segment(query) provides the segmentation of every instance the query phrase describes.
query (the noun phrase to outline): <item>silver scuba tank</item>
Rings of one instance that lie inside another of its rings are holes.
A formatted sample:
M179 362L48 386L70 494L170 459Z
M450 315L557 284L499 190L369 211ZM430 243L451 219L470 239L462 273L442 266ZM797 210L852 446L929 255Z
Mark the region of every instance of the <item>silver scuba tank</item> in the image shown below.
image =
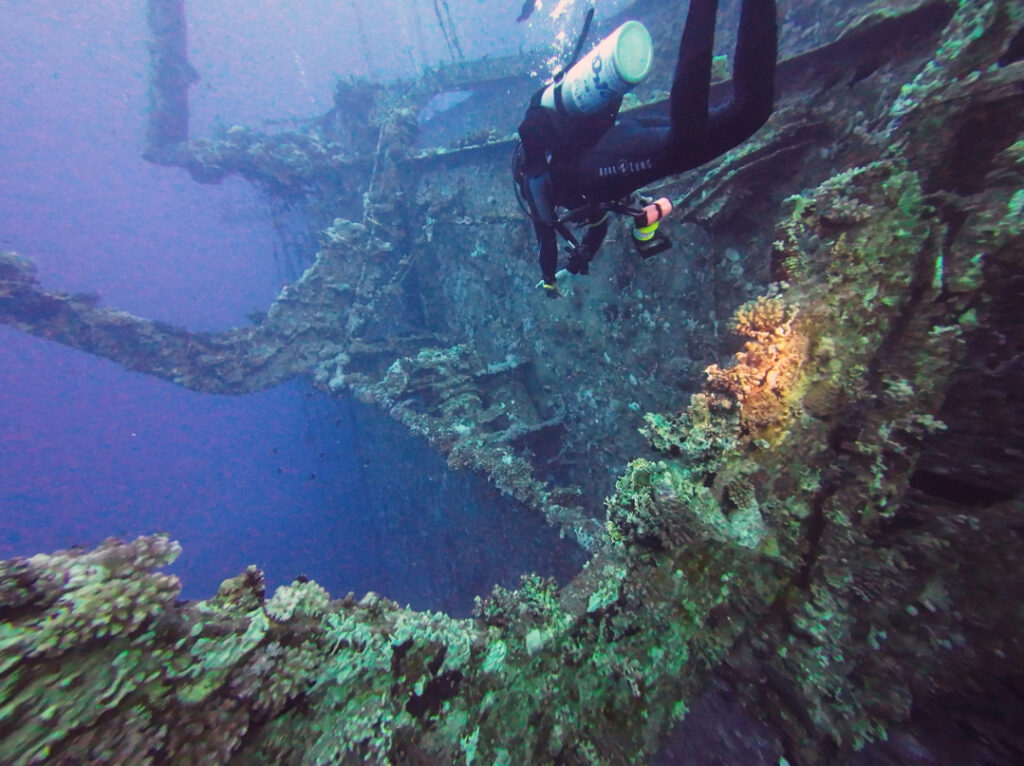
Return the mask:
M645 79L649 73L653 62L653 47L651 35L641 22L631 19L620 26L568 70L561 81L547 87L541 97L541 106L573 114L589 114L599 111L615 97L623 95Z

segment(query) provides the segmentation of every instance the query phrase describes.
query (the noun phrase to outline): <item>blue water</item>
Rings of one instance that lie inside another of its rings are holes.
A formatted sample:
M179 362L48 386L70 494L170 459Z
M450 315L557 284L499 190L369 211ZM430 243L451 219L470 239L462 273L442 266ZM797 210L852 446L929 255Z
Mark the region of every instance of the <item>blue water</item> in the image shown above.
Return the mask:
M0 558L97 543L103 538L166 531L185 545L174 571L183 578L185 598L209 597L221 580L256 562L274 585L302 572L338 595L374 589L403 603L465 612L474 593L486 593L494 581L514 586L518 573L531 568L568 575L581 558L533 515L492 494L478 479L446 472L440 458L376 411L313 393L299 381L246 398L202 395L122 369L111 363L0 326ZM145 127L147 54L144 1L13 0L1 6L0 99L6 114L0 138L0 247L34 258L47 288L99 293L107 305L196 330L217 330L245 323L248 312L265 308L291 275L273 256L280 243L268 203L238 178L213 187L195 185L183 171L153 167L140 158ZM448 55L431 13L402 0L344 3L322 0L243 7L223 0L189 3L191 60L204 78L192 92L193 136L203 136L214 126L315 114L329 108L334 74L407 74ZM522 2L450 2L466 56L498 55L549 37L554 24L539 12L529 25L513 25ZM514 559L504 549L509 538L522 542Z

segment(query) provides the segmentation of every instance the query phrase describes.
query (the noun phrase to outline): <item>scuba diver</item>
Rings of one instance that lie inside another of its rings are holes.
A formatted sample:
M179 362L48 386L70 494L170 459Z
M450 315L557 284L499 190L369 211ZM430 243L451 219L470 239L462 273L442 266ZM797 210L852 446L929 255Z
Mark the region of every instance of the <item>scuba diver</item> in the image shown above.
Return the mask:
M666 197L654 202L637 197L636 190L657 180L695 168L715 158L746 140L766 122L773 110L777 41L776 0L743 0L733 67L733 97L726 105L708 110L715 26L718 0L690 0L670 95L668 120L616 119L625 93L648 76L653 56L650 33L639 21L627 21L584 57L577 61L594 13L590 9L570 63L533 96L518 131L521 140L514 159L513 173L521 202L531 218L540 249L541 285L549 297L557 297L558 234L566 241L569 249L568 272L588 274L589 264L607 233L609 211L634 216L633 241L641 257L649 257L672 246L656 226L672 207ZM580 242L568 228L567 223L588 226ZM556 207L569 211L559 218Z

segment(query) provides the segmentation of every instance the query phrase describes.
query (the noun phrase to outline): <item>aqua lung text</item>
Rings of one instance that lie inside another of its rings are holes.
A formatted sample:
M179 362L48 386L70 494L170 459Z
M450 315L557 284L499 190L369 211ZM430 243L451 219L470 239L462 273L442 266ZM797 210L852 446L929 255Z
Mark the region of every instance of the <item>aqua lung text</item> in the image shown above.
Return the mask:
M641 160L620 160L614 165L603 166L599 168L599 176L604 177L614 175L621 175L652 169L652 160L648 158Z

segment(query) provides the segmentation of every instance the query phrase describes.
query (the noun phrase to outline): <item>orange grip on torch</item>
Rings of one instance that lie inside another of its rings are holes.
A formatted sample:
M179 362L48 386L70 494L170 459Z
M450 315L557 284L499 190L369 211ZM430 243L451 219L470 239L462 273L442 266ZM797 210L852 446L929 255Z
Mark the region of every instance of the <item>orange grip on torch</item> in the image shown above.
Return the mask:
M640 214L636 216L635 222L638 227L650 226L656 223L671 212L672 208L672 203L668 198L662 197L643 208Z

